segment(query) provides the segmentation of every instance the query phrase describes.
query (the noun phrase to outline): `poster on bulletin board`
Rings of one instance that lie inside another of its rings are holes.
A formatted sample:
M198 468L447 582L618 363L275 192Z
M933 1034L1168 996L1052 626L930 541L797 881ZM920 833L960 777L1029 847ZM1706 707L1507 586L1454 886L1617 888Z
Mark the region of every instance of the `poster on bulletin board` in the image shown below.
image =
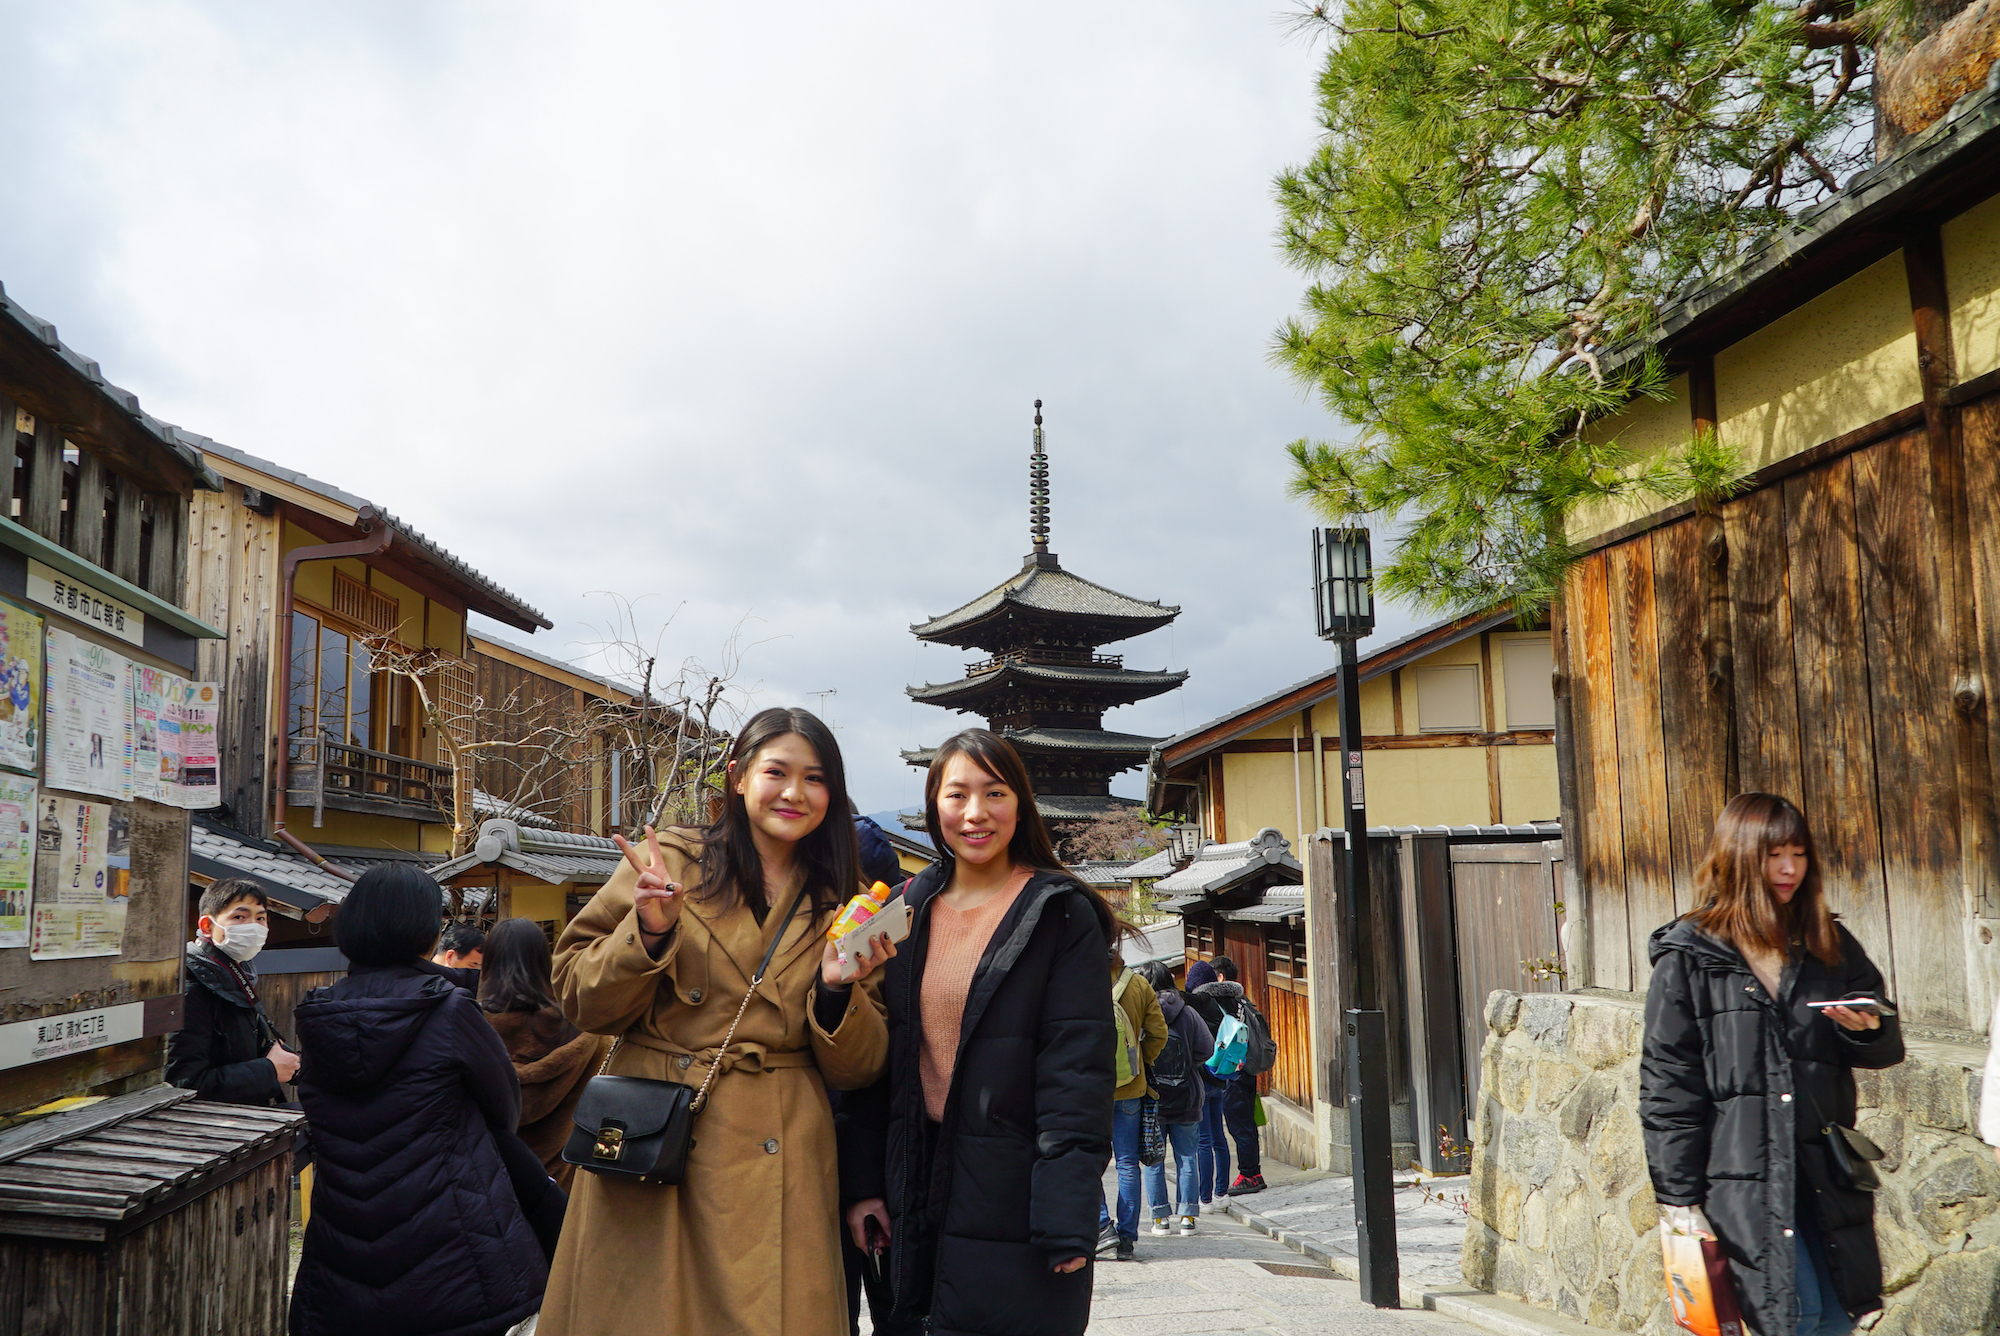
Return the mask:
M130 894L130 805L88 801L44 793L38 798L37 845L30 951L33 960L115 955L121 951Z
M33 778L0 774L0 948L29 946L29 918L35 862L34 818L37 789Z
M43 669L43 620L41 616L0 597L0 769L34 776L39 755Z
M194 682L135 661L130 664L133 706L133 795L185 809L219 806L219 767L215 738L221 691L216 683Z
M46 630L47 678L45 687L46 787L125 800L133 795L133 699L128 660L120 654L59 629Z

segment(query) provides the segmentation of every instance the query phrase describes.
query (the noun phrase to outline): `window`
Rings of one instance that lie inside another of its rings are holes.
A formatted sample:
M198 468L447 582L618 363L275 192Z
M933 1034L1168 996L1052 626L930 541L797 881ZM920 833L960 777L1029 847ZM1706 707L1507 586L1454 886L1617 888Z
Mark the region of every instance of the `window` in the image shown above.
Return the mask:
M1555 709L1552 680L1553 674L1552 643L1548 636L1506 639L1501 642L1502 676L1506 701L1505 709L1508 730L1554 729Z
M1416 671L1419 730L1423 732L1477 732L1483 729L1483 714L1480 701L1479 668L1475 663L1419 667Z
M295 612L288 698L287 734L294 738L322 738L352 746L412 757L417 738L405 683L373 669L366 647L346 632L307 612Z

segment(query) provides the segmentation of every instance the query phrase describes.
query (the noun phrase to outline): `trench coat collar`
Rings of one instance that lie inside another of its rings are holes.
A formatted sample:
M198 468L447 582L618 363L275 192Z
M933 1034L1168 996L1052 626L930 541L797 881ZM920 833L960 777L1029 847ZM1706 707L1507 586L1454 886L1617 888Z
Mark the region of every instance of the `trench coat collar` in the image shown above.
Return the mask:
M804 947L815 939L811 897L798 901L798 912L783 923L778 923L778 907L793 904L804 881L805 869L796 865L762 924L741 900L728 907L706 908L692 898L683 907L739 970L746 985L753 977L772 941L771 933L780 933L782 940L759 992L776 1004L781 996L774 980L783 975Z

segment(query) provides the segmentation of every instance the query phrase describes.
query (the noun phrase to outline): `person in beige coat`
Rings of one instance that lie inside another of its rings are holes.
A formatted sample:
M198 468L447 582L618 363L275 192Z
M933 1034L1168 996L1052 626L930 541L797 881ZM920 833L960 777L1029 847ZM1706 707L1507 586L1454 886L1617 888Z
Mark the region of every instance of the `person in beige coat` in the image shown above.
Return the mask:
M719 1065L680 1185L644 1187L579 1171L537 1329L544 1336L841 1336L847 1331L833 1123L825 1088L854 1089L874 1083L885 1067L888 1036L873 970L895 952L885 941L861 960L857 982L837 986L838 965L823 932L840 905L859 890L858 857L838 749L825 725L804 710L765 710L751 720L733 746L721 820L704 831L675 830L648 841L573 920L557 944L553 978L566 1015L584 1031L620 1037L607 1071L698 1086ZM720 1046L774 935L778 950L725 1051Z

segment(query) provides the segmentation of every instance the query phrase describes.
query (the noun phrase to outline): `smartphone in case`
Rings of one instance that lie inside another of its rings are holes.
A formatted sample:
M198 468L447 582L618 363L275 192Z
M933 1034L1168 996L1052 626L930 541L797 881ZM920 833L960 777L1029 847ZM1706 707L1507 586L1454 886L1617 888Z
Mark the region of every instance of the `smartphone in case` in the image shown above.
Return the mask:
M1809 1007L1823 1011L1833 1007L1845 1007L1856 1011L1884 1017L1892 1017L1897 1015L1896 1009L1890 1004L1871 998L1849 998L1807 1003Z

